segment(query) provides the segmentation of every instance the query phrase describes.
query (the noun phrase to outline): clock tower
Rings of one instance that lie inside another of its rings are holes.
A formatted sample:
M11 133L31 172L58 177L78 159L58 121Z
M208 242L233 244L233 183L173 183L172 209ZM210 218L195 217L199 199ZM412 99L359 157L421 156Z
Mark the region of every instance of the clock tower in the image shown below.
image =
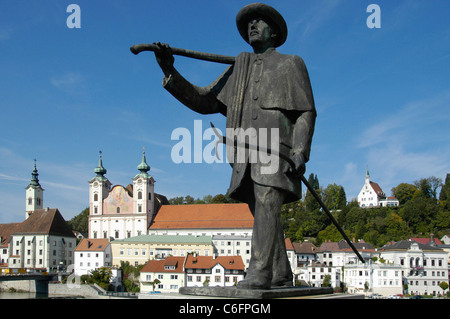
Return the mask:
M103 215L103 201L108 195L112 185L108 179L104 176L107 171L103 166L102 161L102 152L100 151L99 157L99 161L98 166L94 169L94 173L97 175L89 181L89 219L90 221L91 217ZM89 222L89 238L96 238L91 236L91 223Z
M34 169L32 172L32 178L29 185L26 188L26 210L25 219L27 219L35 210L43 208L43 193L44 189L41 186L38 179L38 171L36 167L36 160L35 160Z
M155 181L152 176L148 174L150 167L146 162L145 151L144 147L141 163L137 167L140 172L133 179L133 200L134 210L135 214L143 214L145 217L147 230L153 218L154 212L154 185Z

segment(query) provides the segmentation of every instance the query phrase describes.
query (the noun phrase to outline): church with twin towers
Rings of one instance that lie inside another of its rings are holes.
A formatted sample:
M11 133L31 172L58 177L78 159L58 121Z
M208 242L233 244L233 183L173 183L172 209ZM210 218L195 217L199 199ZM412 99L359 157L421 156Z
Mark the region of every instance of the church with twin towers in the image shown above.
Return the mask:
M139 172L132 178L132 182L126 186L118 185L113 185L106 176L107 170L103 167L102 154L100 151L98 166L94 170L95 176L89 182L89 215L88 219L89 231L88 238L95 238L123 239L147 234L149 228L161 205L167 204L167 199L163 196L155 193L154 188L155 181L151 175L149 175L150 167L147 163L144 149L141 162L137 167Z

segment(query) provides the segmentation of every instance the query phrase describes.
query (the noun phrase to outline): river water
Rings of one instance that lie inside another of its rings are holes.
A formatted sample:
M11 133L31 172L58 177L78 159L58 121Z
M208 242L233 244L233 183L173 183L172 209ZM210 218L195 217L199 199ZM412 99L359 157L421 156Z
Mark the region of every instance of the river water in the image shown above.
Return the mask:
M47 295L40 295L35 293L29 292L0 292L0 300L3 299L78 299L77 297L71 296L66 296L50 297Z

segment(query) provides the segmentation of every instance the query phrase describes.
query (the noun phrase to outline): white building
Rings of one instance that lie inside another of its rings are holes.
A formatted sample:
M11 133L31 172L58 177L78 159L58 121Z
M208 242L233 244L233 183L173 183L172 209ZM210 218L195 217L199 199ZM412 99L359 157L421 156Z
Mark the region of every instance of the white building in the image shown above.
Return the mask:
M20 223L6 224L0 225L0 234L2 245L1 250L2 252L1 257L3 265L11 268L25 268L29 270L33 270L38 269L47 271L60 269L64 270L74 262L74 250L76 246L76 239L73 233L58 210L46 208L37 210L31 213L26 220Z
M158 208L164 198L160 195L154 193L154 186L155 180L148 173L150 166L146 163L145 152L143 152L142 161L137 167L140 172L132 179L132 183L125 187L118 185L112 186L111 182L104 176L107 171L103 166L101 152L100 154L99 163L94 171L97 175L89 181L89 238L110 238L119 239L128 238L141 235L147 235L149 227Z
M332 288L339 287L342 280L341 267L336 267L328 266L322 263L314 261L311 261L309 264L303 267L297 268L297 272L296 276L297 280L305 283L311 287L322 287L325 279L325 276L329 276L329 280Z
M426 245L412 241L403 240L398 242L385 245L379 251L379 258L385 260L385 264L399 265L403 279L403 284L407 284L407 292L411 294L425 294L434 295L441 294L442 290L438 285L444 281L448 282L449 274L447 259L447 252L435 246Z
M366 208L370 208L384 206L399 206L399 202L396 198L392 196L387 198L386 195L378 184L374 182L370 181L370 175L368 169L367 169L365 178L365 182L361 190L358 195L357 199L358 201L359 207Z
M75 262L74 273L78 276L90 274L92 271L101 267L112 267L112 259L111 246L108 239L83 239L76 248L74 253L75 257Z
M213 235L214 253L218 256L233 256L240 255L247 269L248 268L251 256L251 236L222 235Z
M73 253L76 246L76 238L61 214L58 209L43 208L43 189L40 184L38 178L38 172L35 164L30 183L26 188L26 195L25 221L18 223L0 224L0 263L1 267L17 268L24 268L28 270L48 270L65 269L74 262L74 258Z
M168 293L178 293L178 289L184 286L185 282L184 264L187 257L176 257L170 256L163 260L151 260L141 269L140 276L140 293L147 293L157 291Z
M393 295L403 294L402 274L400 265L375 263L368 259L364 264L360 262L354 264L346 265L344 272L345 284L350 294L364 294L366 295L377 294L387 297Z
M185 263L186 283L186 287L201 287L205 286L214 287L214 286L225 287L235 286L240 281L244 279L244 265L241 256L202 256L188 255Z

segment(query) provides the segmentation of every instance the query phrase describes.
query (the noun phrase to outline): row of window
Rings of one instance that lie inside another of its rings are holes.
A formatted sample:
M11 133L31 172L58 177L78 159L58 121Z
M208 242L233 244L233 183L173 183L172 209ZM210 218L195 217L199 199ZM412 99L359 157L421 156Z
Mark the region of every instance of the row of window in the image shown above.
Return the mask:
M114 237L115 239L119 239L120 237L120 232L119 230L115 230L114 233ZM132 233L131 231L127 231L126 234L126 238L130 238L132 237ZM99 238L98 237L98 233L97 231L93 231L93 239ZM107 231L103 231L103 238L108 238L108 233ZM138 234L135 236L139 236L142 235L142 231L140 230L139 229L136 233ZM118 222L117 219L116 222ZM140 220L137 221L140 222Z
M195 276L196 280L196 282L210 282L210 276L204 276L202 279L202 276ZM214 276L214 282L219 283L222 281L222 276ZM194 282L194 276L187 276L187 281L190 282ZM230 282L231 277L229 276L225 276L225 282ZM238 277L237 276L233 276L232 278L233 282L237 282L238 281Z
M66 244L64 239L60 240L62 241L55 241L57 240L52 241L52 245L61 247ZM31 246L33 243L32 239L27 241L27 246ZM43 246L44 245L44 241L43 240L39 240L38 244L39 246ZM16 241L16 246L20 246L21 241L17 240ZM72 246L72 242L68 242L68 247L71 248Z
M429 266L437 266L441 267L443 264L443 259L423 259L423 266L427 266L427 261L430 261L431 265ZM410 257L410 267L419 267L421 259L419 258ZM405 258L400 258L400 265L405 265ZM437 264L436 262L437 260Z
M232 246L233 241L227 241L226 244L228 246ZM245 241L245 244L247 247L250 246L250 241ZM240 246L241 244L241 242L237 241L235 243L236 246ZM217 246L219 245L219 241L213 241L213 243ZM221 241L220 244L222 246L226 245L225 244L225 241Z
M20 265L20 258L13 258L12 260L12 264L15 265L17 264ZM33 266L33 263L31 259L26 259L26 265L31 267L32 266ZM38 259L38 263L35 265L34 266L43 266L43 259ZM62 260L63 265L69 264L68 265L72 264L72 260L70 259L69 259L66 264L66 260ZM56 259L53 259L52 264L54 266L56 266L60 264Z
M125 250L126 252L126 256L147 256L147 253L150 257L157 256L161 257L168 255L178 256L182 257L186 256L186 253L190 253L194 252L198 255L200 255L200 250L194 250L188 249L190 250L180 249L179 251L176 249L159 250L142 248L141 249L137 248L131 249L133 248L119 248L119 255L121 256L125 256ZM209 250L204 250L204 256L209 256Z
M86 253L87 258L90 258L91 257L91 253ZM99 253L95 253L94 255L96 259L97 258L99 257ZM84 255L84 253L79 253L79 257L82 258ZM109 258L109 254L105 254L105 258Z
M99 262L95 262L94 265L95 263L95 268L98 268L100 266ZM111 263L105 262L104 265L106 267L111 266ZM87 262L86 265L87 267L91 267L91 262ZM84 263L82 262L80 262L79 265L81 267L83 267Z
M41 200L40 198L36 198L36 205L41 205ZM33 200L34 199L30 197L29 199L28 197L28 204L31 205L32 205Z

